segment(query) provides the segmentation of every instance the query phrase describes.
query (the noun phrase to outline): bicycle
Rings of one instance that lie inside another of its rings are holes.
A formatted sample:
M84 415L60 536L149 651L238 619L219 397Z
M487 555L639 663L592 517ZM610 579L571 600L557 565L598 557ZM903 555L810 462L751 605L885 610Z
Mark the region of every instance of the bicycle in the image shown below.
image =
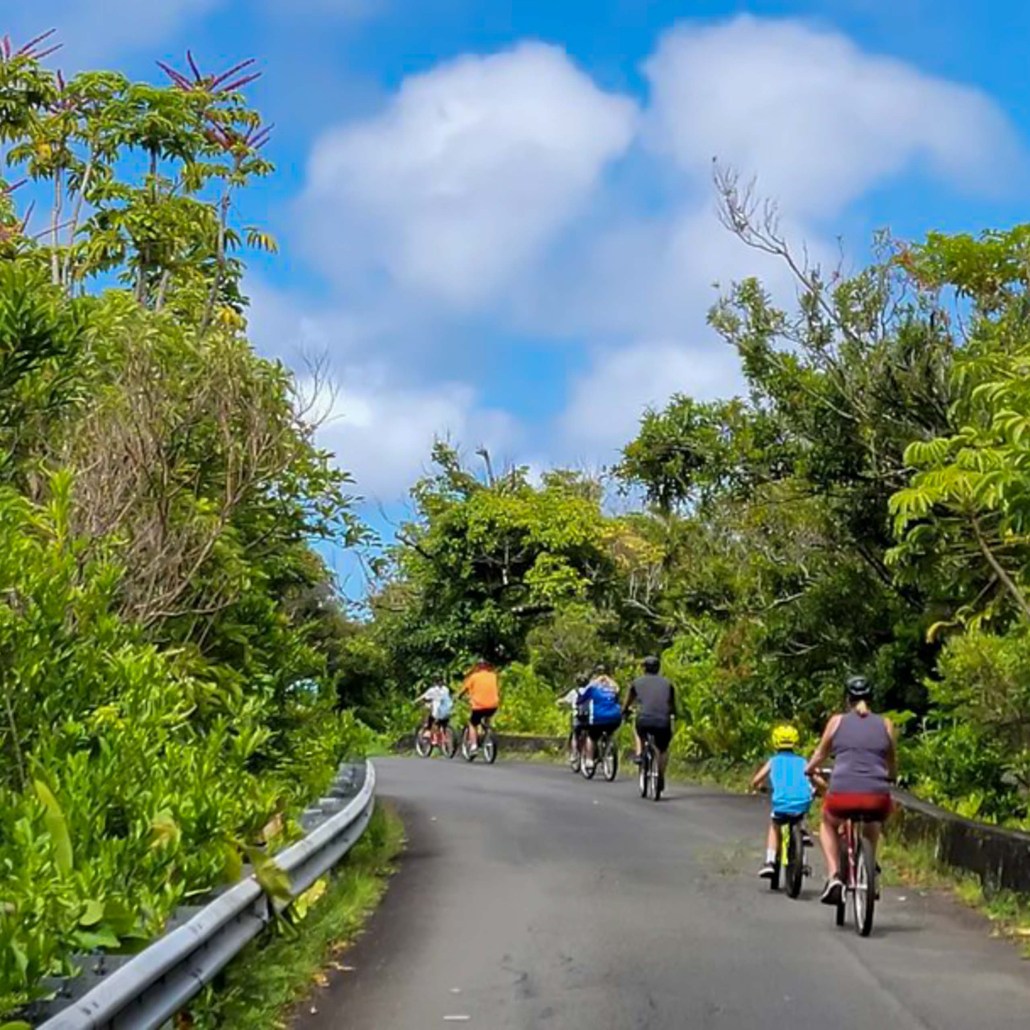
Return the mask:
M416 730L415 739L415 750L420 758L429 758L436 747L448 758L453 758L457 750L457 741L455 733L448 721L434 721L432 728L428 728L423 724Z
M585 727L574 725L569 734L567 742L567 760L570 768L574 774L581 772L584 752Z
M659 753L652 733L646 733L641 758L639 777L640 794L642 798L649 798L655 802L659 800L662 788L659 766Z
M877 868L872 843L861 832L858 824L869 821L879 822L881 817L856 814L842 821L840 837L840 877L845 887L835 911L836 926L843 926L846 920L847 906L850 899L856 933L863 937L869 936L872 930L875 906L878 895Z
M601 767L604 778L607 782L614 782L618 769L618 749L614 735L611 731L603 730L594 745L595 758L592 764L587 762L584 757L580 763L580 770L587 781L593 778L598 767Z
M489 718L482 721L482 732L478 751L473 751L472 746L473 728L470 722L466 724L462 732L461 741L461 750L462 756L466 761L471 763L479 753L489 765L496 761L497 753L497 741Z
M802 890L804 878L811 875L811 868L805 861L805 850L807 846L803 827L805 815L775 817L780 824L780 844L774 866L774 873L770 881L770 890L779 890L782 875L787 896L793 899L799 898Z

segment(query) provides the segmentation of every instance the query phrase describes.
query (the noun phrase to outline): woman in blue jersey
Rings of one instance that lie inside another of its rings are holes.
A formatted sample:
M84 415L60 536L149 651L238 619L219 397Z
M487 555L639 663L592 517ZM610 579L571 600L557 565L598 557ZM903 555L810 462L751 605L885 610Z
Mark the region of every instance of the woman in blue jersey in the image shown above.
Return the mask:
M771 817L767 837L766 860L759 873L760 877L770 879L775 876L775 864L780 844L780 835L784 823L808 813L813 798L813 789L807 776L805 759L796 753L799 742L799 732L791 725L780 725L773 730L772 743L775 753L756 773L752 781L752 788L757 789L768 781L772 797Z
M589 682L580 693L578 701L578 711L584 719L588 730L585 759L590 769L596 763L596 745L602 733L613 734L621 725L622 710L620 705L618 684L608 675L605 665L597 665Z

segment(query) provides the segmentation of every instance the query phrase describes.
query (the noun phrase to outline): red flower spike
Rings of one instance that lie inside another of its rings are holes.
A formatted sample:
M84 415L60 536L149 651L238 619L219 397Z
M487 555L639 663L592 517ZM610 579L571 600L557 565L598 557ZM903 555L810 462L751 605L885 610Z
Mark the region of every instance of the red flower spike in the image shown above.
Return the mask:
M235 75L257 62L254 57L241 62L224 72L220 75L213 78L210 84L212 88L216 88L222 84L225 80Z
M238 74L255 63L256 59L251 58L239 63L221 74L204 76L190 50L185 54L193 77L184 74L159 61L158 65L172 81L175 86L185 91L205 92L210 94L225 93L238 89L260 77L261 73L257 72L240 78L225 86L226 80Z

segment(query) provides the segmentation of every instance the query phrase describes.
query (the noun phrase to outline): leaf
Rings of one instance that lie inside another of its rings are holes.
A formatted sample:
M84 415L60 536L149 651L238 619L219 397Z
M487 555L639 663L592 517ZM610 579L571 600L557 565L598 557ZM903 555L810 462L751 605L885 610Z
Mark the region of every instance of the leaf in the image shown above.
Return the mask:
M239 880L242 874L243 864L239 848L233 842L226 842L223 847L223 855L224 859L223 874L226 882L233 883Z
M73 869L73 852L66 820L57 799L46 785L37 779L34 784L37 796L44 806L45 810L44 822L53 844L57 869L64 875L69 875Z
M159 812L152 821L151 826L152 839L150 846L150 850L177 845L181 838L181 831L171 812L166 809Z
M31 1024L23 1021L8 1021L0 1025L0 1030L32 1030Z
M91 899L86 902L84 910L79 919L79 925L83 927L91 927L96 925L104 918L105 912L105 906L103 902L98 899Z
M247 846L246 851L249 860L254 868L254 874L257 881L267 895L274 900L281 901L289 901L292 896L288 874L273 859L257 848Z
M9 945L10 950L15 961L17 967L23 978L25 977L29 965L28 957L23 948L19 945L17 941L12 940Z
M120 940L111 928L103 926L96 930L81 930L73 934L72 938L76 945L86 951L92 951L100 949L112 950L119 946Z

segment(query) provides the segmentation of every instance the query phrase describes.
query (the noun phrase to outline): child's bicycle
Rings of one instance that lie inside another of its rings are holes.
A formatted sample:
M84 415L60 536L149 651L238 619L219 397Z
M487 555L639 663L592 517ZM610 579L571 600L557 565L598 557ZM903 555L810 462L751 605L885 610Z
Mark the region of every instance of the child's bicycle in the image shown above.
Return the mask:
M778 891L782 877L787 896L796 900L802 893L804 878L811 875L812 871L805 858L805 848L810 845L804 829L804 815L774 817L780 825L780 844L774 866L774 873L770 881L770 889Z
M420 758L429 758L435 747L448 758L453 758L457 750L457 741L455 732L447 719L442 722L436 720L430 729L422 722L415 733L415 750Z

